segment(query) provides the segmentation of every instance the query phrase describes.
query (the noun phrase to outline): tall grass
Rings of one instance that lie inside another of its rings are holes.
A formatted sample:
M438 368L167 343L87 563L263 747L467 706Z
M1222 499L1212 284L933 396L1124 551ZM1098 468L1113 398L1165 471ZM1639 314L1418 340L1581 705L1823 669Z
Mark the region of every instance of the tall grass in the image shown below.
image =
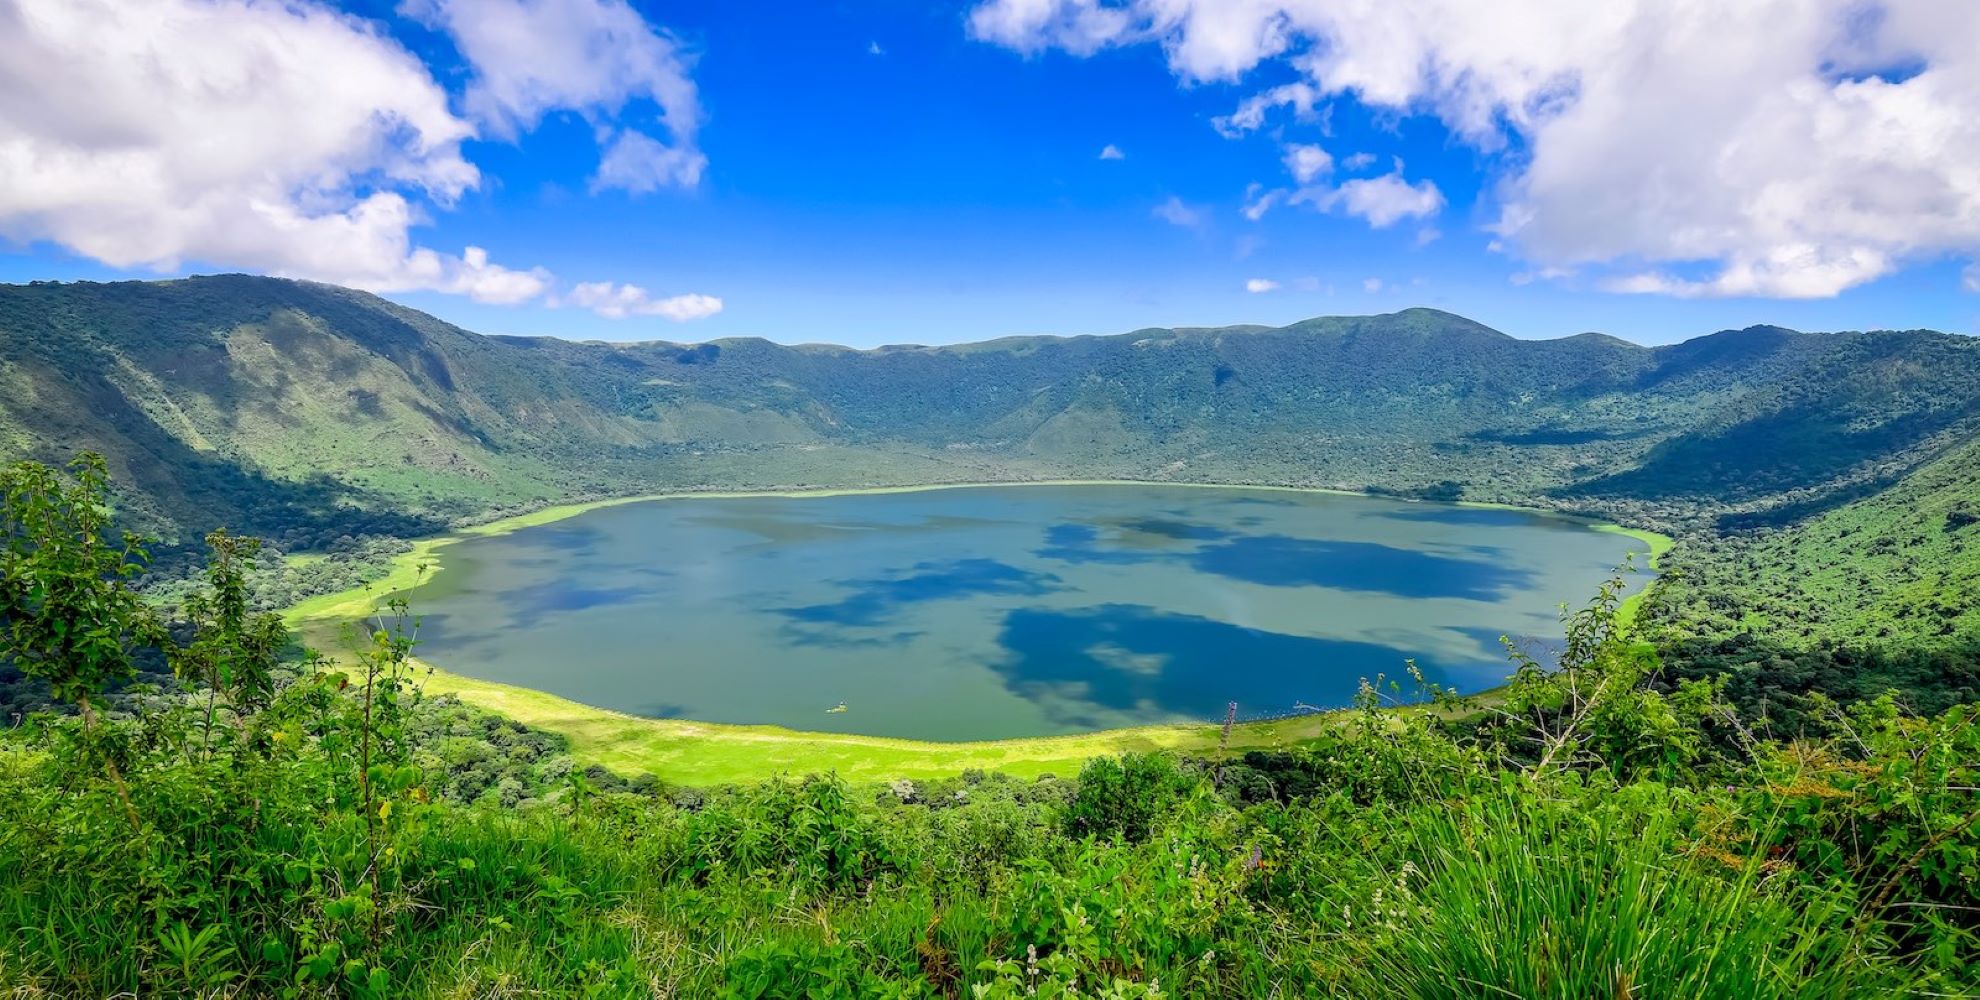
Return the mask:
M1339 914L1340 937L1357 953L1350 991L1367 996L1555 998L1710 997L1837 997L1901 991L1910 981L1895 964L1869 956L1849 925L1847 897L1769 876L1767 865L1755 860L1734 865L1687 850L1676 811L1592 808L1587 800L1538 803L1528 798L1495 794L1409 816L1400 839L1404 862L1383 872L1389 880L1362 912Z

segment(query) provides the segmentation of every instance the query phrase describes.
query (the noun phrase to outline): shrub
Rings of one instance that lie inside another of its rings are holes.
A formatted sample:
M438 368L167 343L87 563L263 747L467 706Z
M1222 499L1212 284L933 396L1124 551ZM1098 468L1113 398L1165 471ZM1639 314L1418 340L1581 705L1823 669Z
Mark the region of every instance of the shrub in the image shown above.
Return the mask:
M1173 758L1159 754L1125 754L1118 757L1095 758L1080 771L1076 791L1065 812L1065 828L1074 836L1118 837L1132 843L1146 840L1158 817L1197 783L1195 777L1181 772Z

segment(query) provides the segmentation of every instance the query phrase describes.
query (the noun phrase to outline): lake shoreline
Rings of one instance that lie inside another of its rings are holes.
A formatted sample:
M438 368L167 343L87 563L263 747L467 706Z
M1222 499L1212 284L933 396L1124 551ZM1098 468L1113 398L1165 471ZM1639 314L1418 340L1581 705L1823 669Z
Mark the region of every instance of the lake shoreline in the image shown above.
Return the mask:
M1215 750L1219 727L1211 723L1138 726L1059 736L953 743L806 731L776 727L650 719L578 703L533 688L479 680L436 668L433 689L573 740L573 752L587 763L652 772L666 780L699 783L740 780L803 767L801 759L827 762L846 774L879 777L882 764L897 776L930 777L974 767L1034 775L1095 755L1137 749ZM368 585L304 600L283 613L292 628L363 618L388 599L410 592L444 569L440 551L464 539L501 536L613 506L684 499L801 499L1010 487L1131 486L1317 494L1533 513L1583 523L1594 530L1631 537L1647 544L1649 570L1675 542L1668 536L1556 511L1492 502L1422 500L1331 488L1129 480L1024 480L876 487L730 491L679 491L556 505L414 541L411 549L395 557L386 575ZM1255 749L1282 745L1316 734L1332 711L1302 716L1240 723L1230 742L1233 749ZM1647 593L1647 584L1625 598L1622 613L1632 618Z

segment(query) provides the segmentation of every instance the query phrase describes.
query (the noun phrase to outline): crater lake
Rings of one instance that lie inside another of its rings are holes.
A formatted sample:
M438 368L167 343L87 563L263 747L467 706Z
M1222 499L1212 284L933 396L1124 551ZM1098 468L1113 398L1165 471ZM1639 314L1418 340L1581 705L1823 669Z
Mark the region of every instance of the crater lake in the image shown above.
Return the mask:
M641 716L947 741L1024 737L1157 723L1221 720L1230 702L1248 719L1347 705L1363 678L1400 680L1408 697L1407 660L1431 681L1468 692L1496 686L1510 671L1502 634L1543 654L1561 636L1560 605L1580 606L1645 543L1577 520L1535 512L1282 490L1112 484L967 487L825 496L681 497L607 507L502 535L463 538L440 551L444 570L410 595L421 620L419 655L443 669Z

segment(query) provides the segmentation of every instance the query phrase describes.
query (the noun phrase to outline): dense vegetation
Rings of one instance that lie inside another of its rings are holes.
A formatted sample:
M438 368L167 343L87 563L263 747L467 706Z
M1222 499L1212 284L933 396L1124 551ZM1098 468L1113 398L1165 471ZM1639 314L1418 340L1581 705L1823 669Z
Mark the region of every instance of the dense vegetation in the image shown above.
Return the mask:
M1949 647L1980 637L1980 439L1973 439L1881 492L1783 525L1747 529L1729 535L1698 537L1675 553L1656 605L1655 616L1670 632L1711 637L1752 632L1792 645L1839 644L1900 648Z
M0 527L0 657L84 711L37 715L0 735L0 988L16 995L971 997L1506 996L1534 997L1967 995L1980 986L1980 730L1971 704L1919 717L1884 695L1844 708L1813 695L1798 702L1796 740L1772 739L1729 700L1727 676L1672 677L1617 615L1618 582L1567 621L1568 641L1557 669L1515 655L1513 680L1489 706L1432 692L1437 710L1387 708L1374 689L1330 731L1284 751L1187 759L1141 755L1093 760L1075 779L1020 782L992 774L855 789L828 775L778 779L739 789L666 789L558 769L556 744L424 699L414 649L418 624L401 605L379 617L343 659L289 658L281 622L246 601L253 541L214 532L202 578L168 628L130 587L145 547L107 531L101 466L84 460L70 479L30 464L7 471ZM99 711L106 686L132 678L145 655L167 661L184 690ZM461 749L507 744L506 765Z
M1018 338L944 348L785 347L758 340L618 345L479 336L360 292L276 279L224 276L176 281L0 285L0 457L62 462L81 449L106 454L125 524L159 536L148 584L167 587L196 569L203 534L221 525L269 540L255 582L266 607L334 589L375 571L402 540L555 502L683 489L899 484L1023 478L1144 478L1321 486L1568 508L1681 535L1664 623L1694 635L1749 629L1803 648L1825 641L1943 645L1975 632L1976 431L1980 431L1980 340L1921 331L1813 335L1760 326L1652 349L1593 334L1526 342L1437 310L1306 321L1283 328L1150 329L1112 337Z
M0 991L33 995L1426 996L1972 995L1980 989L1980 808L1980 341L1934 333L1803 334L1763 326L1650 349L1595 335L1530 343L1432 309L1295 324L860 351L748 341L620 346L478 336L358 292L229 275L172 282L0 286L0 458L60 462L94 449L67 477L28 462L7 471L0 593ZM1266 753L1101 758L1074 775L1027 782L992 773L861 788L821 775L703 790L574 766L562 740L422 689L413 617L387 614L331 658L299 650L272 610L379 575L418 536L551 503L679 489L860 485L1048 477L1110 477L1312 485L1568 508L1678 533L1651 598L1625 624L1608 592L1577 616L1559 670L1524 661L1502 698L1388 709L1377 691L1320 737Z
M353 511L447 519L557 498L658 488L841 485L1038 475L1235 479L1399 491L1458 488L1474 498L1637 504L1669 520L1724 503L1827 490L1904 470L1980 420L1980 344L1930 332L1819 335L1754 327L1651 350L1600 335L1522 342L1453 315L1419 308L1385 316L1315 319L1284 328L1154 329L1111 337L1019 338L945 348L784 347L757 340L611 345L478 336L367 295L321 285L227 275L170 282L0 286L0 374L16 392L0 394L0 438L29 457L58 460L83 447L99 450L163 526L209 529L220 519L296 551L333 528L364 535Z

